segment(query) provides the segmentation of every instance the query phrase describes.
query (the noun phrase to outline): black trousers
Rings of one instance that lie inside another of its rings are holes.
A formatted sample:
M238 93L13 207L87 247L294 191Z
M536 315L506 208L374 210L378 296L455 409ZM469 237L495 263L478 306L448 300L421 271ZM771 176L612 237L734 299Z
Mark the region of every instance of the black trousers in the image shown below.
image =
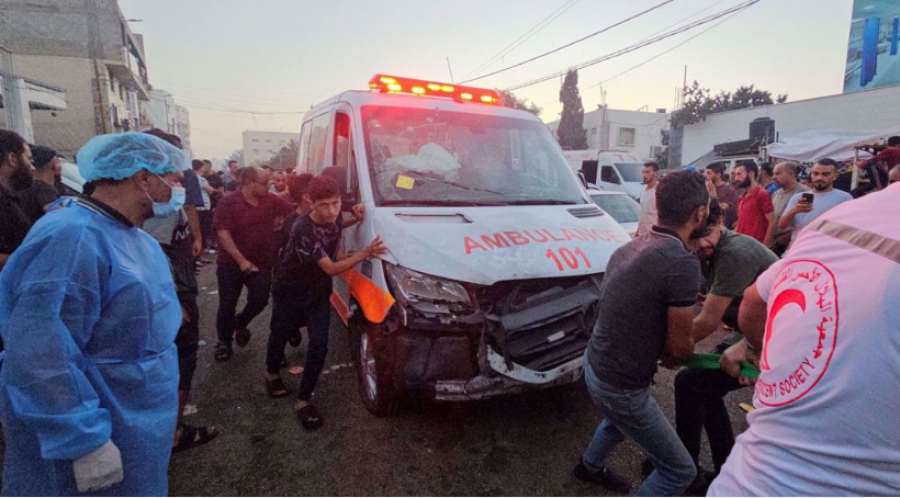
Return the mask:
M680 371L675 378L676 432L699 469L699 457L702 432L705 428L709 441L715 472L718 473L730 454L735 442L731 421L723 399L726 394L743 387L737 380L721 369L713 370L688 368ZM716 348L717 353L724 351L724 344Z
M216 246L216 234L213 225L213 210L198 210L199 219L204 247L209 248Z
M183 311L185 319L177 334L174 342L177 348L180 378L179 383L179 391L190 391L193 377L197 364L197 356L199 345L199 310L196 300L196 294L184 292L178 294L178 299Z
M219 341L230 345L233 340L235 328L244 328L267 307L271 283L271 272L265 270L246 273L242 272L237 264L230 263L218 266L217 273L219 292L219 306L217 316L217 332ZM241 293L245 285L247 289L247 302L241 313L235 314Z
M278 374L285 359L285 348L290 338L295 335L300 327L306 326L309 340L306 359L298 397L301 401L308 401L312 396L325 363L328 352L328 335L330 324L330 304L327 296L310 299L306 298L308 289L287 285L281 285L276 283L273 287L273 306L266 360L267 373Z

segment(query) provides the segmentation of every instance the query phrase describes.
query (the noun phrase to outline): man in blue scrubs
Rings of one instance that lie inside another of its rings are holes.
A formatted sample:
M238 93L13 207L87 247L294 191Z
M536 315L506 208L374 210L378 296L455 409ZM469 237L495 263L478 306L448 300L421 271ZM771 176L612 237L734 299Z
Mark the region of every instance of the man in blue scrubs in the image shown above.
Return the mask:
M138 227L147 219L177 210L185 197L178 181L189 163L183 152L154 136L132 133L93 137L78 154L79 173L97 186L92 194L42 216L0 274L0 333L7 348L0 376L0 415L6 439L3 495L64 496L83 494L106 496L162 496L168 493L167 471L178 406L178 362L174 339L181 323L181 313L167 259L155 240Z

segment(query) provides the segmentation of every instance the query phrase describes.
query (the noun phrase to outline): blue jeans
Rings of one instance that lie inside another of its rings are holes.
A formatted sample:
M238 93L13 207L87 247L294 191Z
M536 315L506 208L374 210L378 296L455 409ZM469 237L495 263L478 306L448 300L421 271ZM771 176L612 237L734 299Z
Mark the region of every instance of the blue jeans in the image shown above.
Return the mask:
M585 466L591 472L600 471L604 466L604 462L613 449L627 437L633 440L649 458L655 467L654 471L643 483L636 496L678 496L692 483L697 471L693 461L676 432L650 393L649 388L635 390L621 389L601 382L590 367L585 353L585 379L590 396L605 418L599 426L582 458Z

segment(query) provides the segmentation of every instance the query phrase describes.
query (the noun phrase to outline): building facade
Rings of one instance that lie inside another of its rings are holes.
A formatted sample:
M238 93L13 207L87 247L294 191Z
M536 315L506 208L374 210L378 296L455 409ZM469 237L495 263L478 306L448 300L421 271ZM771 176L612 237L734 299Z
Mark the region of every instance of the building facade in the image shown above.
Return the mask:
M584 114L584 127L587 133L588 148L592 149L621 151L630 153L642 159L655 158L662 149L662 132L669 129L669 116L663 108L655 112L632 111L611 109L607 106L600 106L595 110ZM546 124L555 135L559 125L559 120Z
M56 112L36 114L33 119L35 142L55 148L62 154L72 156L88 140L97 134L136 130L150 124L141 108L150 100L150 87L142 37L131 31L116 0L4 0L0 5L0 44L12 52L12 63L19 76L39 81L65 90L68 103L67 109Z
M248 131L243 132L242 136L243 140L243 161L242 166L264 165L278 154L282 147L288 146L292 140L298 140L298 134L293 133L258 131Z
M758 118L769 118L774 120L776 142L780 138L807 136L820 132L824 134L851 135L896 128L900 120L900 86L895 86L822 97L782 104L762 106L710 115L703 121L683 127L681 135L681 164L669 164L672 168L690 164L713 150L716 145L748 139L750 122Z

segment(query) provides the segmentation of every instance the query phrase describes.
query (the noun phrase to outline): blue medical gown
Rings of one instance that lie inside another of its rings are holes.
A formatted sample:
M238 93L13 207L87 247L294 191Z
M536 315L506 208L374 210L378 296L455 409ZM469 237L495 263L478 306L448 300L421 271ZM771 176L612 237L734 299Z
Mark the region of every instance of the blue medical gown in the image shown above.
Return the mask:
M167 261L157 242L143 231L77 204L44 215L0 274L0 329L7 353L0 373L0 413L7 442L2 490L5 495L77 495L71 462L101 446L111 438L121 451L125 481L95 495L164 496L168 493L167 472L178 407L178 365L174 339L181 322L181 312Z

